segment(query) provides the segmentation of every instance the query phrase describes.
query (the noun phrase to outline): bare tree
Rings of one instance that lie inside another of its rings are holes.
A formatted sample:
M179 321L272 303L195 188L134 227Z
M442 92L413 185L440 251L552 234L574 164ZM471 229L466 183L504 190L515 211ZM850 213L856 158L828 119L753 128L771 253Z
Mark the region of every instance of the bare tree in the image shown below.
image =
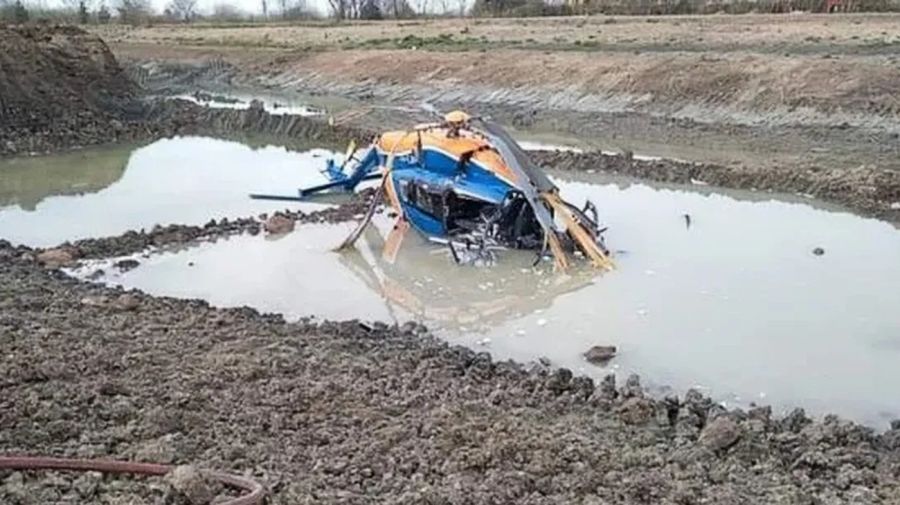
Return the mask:
M247 14L232 4L224 1L214 4L212 11L212 18L218 21L239 21L247 18Z
M404 19L415 17L415 11L409 4L407 0L382 0L382 4L381 9L385 18Z
M103 24L108 24L111 18L111 14L105 3L106 2L101 2L100 6L97 12L97 19L98 23Z
M263 19L268 19L268 5L267 0L261 0L261 7Z
M166 9L172 16L174 18L188 23L192 21L196 15L196 8L197 0L171 0Z
M279 0L282 19L286 20L293 19L306 19L314 17L313 13L308 9L306 0Z
M118 5L115 7L119 14L119 18L122 23L136 25L141 23L148 19L151 13L151 8L148 0L118 0Z
M332 12L332 16L339 21L347 18L348 5L348 0L328 0Z

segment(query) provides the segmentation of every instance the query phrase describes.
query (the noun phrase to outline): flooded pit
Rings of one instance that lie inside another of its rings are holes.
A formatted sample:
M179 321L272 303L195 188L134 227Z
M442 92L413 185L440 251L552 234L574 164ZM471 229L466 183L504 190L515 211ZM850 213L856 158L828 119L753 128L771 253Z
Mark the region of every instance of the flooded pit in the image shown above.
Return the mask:
M421 321L445 338L501 357L529 361L540 357L598 378L611 371L623 376L634 372L680 393L693 386L729 405L768 403L784 409L800 405L816 413L833 412L880 427L900 413L900 399L891 389L900 378L900 317L900 232L890 224L861 217L799 197L785 198L763 193L724 191L703 186L662 186L584 174L554 173L565 197L578 205L587 197L596 203L608 228L607 242L616 252L617 271L601 276L585 269L563 276L551 273L547 264L535 271L531 253L504 251L499 264L488 270L453 266L446 252L409 233L395 263L384 262L380 252L391 223L381 215L354 252L339 255L331 251L354 225L306 225L279 239L245 236L139 256L140 267L123 273L108 262L90 265L77 273L84 276L103 268L101 281L139 288L154 294L206 299L219 306L247 305L295 318ZM213 218L246 216L288 207L314 209L324 204L250 201L248 192L290 193L294 188L324 181L318 170L332 152L321 149L295 151L269 146L254 148L232 141L191 137L164 140L142 147L126 146L82 151L55 156L0 161L0 238L33 245L52 245L75 238L104 236L161 223L201 224ZM593 345L617 345L620 354L604 368L588 364L581 354ZM531 148L567 148L538 139Z
M206 299L219 306L247 305L288 316L393 321L419 320L452 342L491 352L496 357L527 361L546 356L555 364L599 378L611 371L623 376L634 372L680 393L693 386L732 407L764 402L785 410L800 405L817 414L831 412L879 427L900 415L900 399L892 389L900 379L900 317L900 232L890 224L833 209L812 207L801 198L782 200L752 192L719 192L709 188L662 186L585 176L578 181L556 174L564 195L576 204L588 197L598 205L619 268L602 276L583 269L566 276L553 274L547 265L532 270L533 254L507 250L496 267L485 269L453 266L446 252L409 233L394 264L382 259L381 248L390 224L384 216L363 237L356 251L340 254L330 251L352 228L352 224L304 226L279 239L240 236L179 251L162 251L141 259L139 268L122 273L108 263L85 268L79 276L103 267L103 281L160 294ZM620 354L604 368L588 364L581 354L593 345L617 345Z
M115 235L131 229L149 228L157 224L202 224L212 219L241 217L286 208L311 210L321 208L323 204L251 200L248 193L293 194L297 187L325 182L325 178L318 171L328 157L341 157L325 149L293 151L273 146L250 147L238 142L200 137L182 137L157 141L149 145L91 149L58 155L0 160L0 236L12 242L36 246L55 245L67 240Z

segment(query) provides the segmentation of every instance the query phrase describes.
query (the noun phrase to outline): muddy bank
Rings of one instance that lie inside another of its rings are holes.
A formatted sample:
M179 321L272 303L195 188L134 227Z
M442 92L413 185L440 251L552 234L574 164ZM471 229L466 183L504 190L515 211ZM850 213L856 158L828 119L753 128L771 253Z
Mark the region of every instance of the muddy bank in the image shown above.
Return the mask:
M144 99L140 90L124 72L103 40L78 28L69 26L47 26L25 27L0 26L0 156L48 152L90 145L134 142L187 134L231 134L237 132L262 132L275 135L325 140L340 140L356 134L352 127L326 128L305 118L271 116L258 109L246 111L210 110L191 103Z
M204 302L152 297L79 282L31 261L31 250L0 242L1 353L0 451L190 463L248 474L266 482L275 504L314 501L350 503L433 501L445 503L521 502L702 503L895 503L900 497L900 426L883 434L833 418L814 423L798 411L782 419L773 418L767 408L728 412L693 391L684 398L647 398L635 377L618 386L611 377L599 384L566 371L492 360L487 354L442 344L418 326L362 328L354 322L286 324L280 316L260 314L250 309L214 309ZM8 472L2 475L5 493L22 478Z
M260 109L241 110L213 109L179 100L145 100L133 104L137 111L133 119L126 121L112 121L99 129L79 129L70 127L66 124L48 124L44 133L36 135L25 129L0 129L7 140L0 144L0 156L30 153L45 153L77 148L85 146L148 141L181 135L200 135L230 137L236 134L262 134L290 139L312 140L327 143L342 143L348 138L368 138L367 132L349 125L339 125L331 127L322 121L300 116L286 115L272 115Z
M151 229L132 230L117 236L85 239L65 243L53 248L38 249L34 259L50 267L69 266L81 260L106 258L131 255L153 247L175 246L204 241L212 241L243 233L255 235L260 233L279 234L292 231L296 224L345 222L359 217L365 213L374 194L374 190L365 190L353 196L351 201L336 206L310 212L294 211L287 209L272 214L237 218L214 220L200 226L173 224L156 226Z
M890 92L897 77L893 61L845 56L829 59L807 55L728 54L729 44L700 54L650 50L637 55L624 52L532 51L497 48L457 52L361 50L347 51L292 51L239 46L175 47L157 39L153 44L113 43L114 50L139 85L160 92L190 92L198 88L219 91L234 89L291 95L334 97L357 102L360 107L398 106L410 109L425 100L447 110L459 107L529 131L571 136L605 150L628 150L662 157L725 164L735 163L784 169L813 167L844 168L867 164L898 170L899 114Z
M832 169L812 168L805 170L781 170L761 167L729 166L701 163L693 163L670 160L639 160L628 154L622 155L593 152L582 153L560 152L536 152L531 155L543 166L557 169L582 171L591 170L662 182L688 184L706 184L729 188L800 194L843 205L864 214L900 223L900 172L865 165L850 169Z
M125 123L136 119L140 111L135 109L137 87L126 77L115 58L101 39L78 28L67 26L0 26L0 155L38 150L62 143L75 143L102 136L109 137L126 128Z

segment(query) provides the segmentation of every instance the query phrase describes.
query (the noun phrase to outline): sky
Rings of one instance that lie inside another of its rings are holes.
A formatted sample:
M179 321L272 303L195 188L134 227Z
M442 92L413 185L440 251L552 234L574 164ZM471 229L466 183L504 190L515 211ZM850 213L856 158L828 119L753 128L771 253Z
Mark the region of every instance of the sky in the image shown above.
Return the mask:
M205 14L211 12L214 5L221 3L227 3L233 5L246 12L257 15L261 13L261 0L197 0L197 6L199 11ZM26 5L42 8L55 8L63 6L68 3L64 0L23 0ZM324 14L329 13L328 0L305 0L308 7ZM171 0L150 0L150 2L156 12L162 12L166 6ZM105 1L108 6L114 6L118 0L90 0L93 5L99 5L101 1ZM269 4L269 9L271 13L277 10L278 0L267 0Z

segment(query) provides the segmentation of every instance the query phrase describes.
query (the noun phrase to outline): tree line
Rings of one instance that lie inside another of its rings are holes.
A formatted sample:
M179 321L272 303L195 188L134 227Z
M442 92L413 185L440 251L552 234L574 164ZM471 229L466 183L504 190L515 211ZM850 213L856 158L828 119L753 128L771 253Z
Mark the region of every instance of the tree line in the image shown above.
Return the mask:
M900 11L900 0L532 0L328 0L329 16L336 20L357 20L404 19L426 16L522 17L596 14L619 15L654 15L764 12L771 13L799 11L820 12L831 10L863 12ZM203 19L222 22L246 22L285 21L317 18L322 16L306 4L307 0L259 0L259 13L246 12L227 0L215 3L210 12L202 13L197 9L197 0L170 0L161 14L153 11L150 0L61 0L61 7L46 9L41 2L29 6L28 0L0 0L0 22L26 23L30 20L44 19L86 24L116 22L133 25L154 22L191 22Z
M179 22L188 23L200 20L207 20L227 22L247 22L306 19L318 17L317 13L307 7L306 0L261 0L263 10L262 15L246 12L227 0L223 0L215 4L209 12L203 13L198 9L197 0L169 0L161 13L154 10L150 0L61 0L61 6L47 9L41 2L30 3L26 0L0 0L0 22L24 23L30 21L44 20L84 24L105 24L113 22L134 25L158 22Z

